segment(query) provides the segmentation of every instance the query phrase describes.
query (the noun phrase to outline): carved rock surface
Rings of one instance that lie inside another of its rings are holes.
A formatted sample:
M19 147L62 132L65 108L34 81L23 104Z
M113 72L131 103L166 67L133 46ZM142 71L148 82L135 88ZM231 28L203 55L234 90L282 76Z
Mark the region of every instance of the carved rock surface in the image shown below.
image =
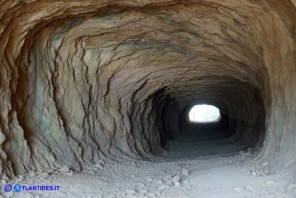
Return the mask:
M8 0L0 3L0 141L0 176L6 177L34 170L56 169L64 167L79 171L83 165L97 164L101 159L112 158L144 158L160 154L167 140L182 132L179 125L180 114L192 101L209 102L219 107L221 111L229 116L230 128L241 143L250 147L261 146L261 152L256 160L269 163L274 169L295 166L296 160L296 5L295 0L272 1L268 0L212 0L190 1L164 0L88 1L60 1Z

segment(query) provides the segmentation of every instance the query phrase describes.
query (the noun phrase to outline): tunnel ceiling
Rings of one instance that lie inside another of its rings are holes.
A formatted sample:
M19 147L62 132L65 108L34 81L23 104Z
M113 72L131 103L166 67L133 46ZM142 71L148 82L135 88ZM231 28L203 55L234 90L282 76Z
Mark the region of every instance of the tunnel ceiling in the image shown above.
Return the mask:
M60 1L56 2L38 1L21 1L13 0L0 3L0 42L1 46L0 107L0 171L6 176L25 172L29 170L50 169L65 165L79 171L83 165L95 163L100 159L123 157L142 158L161 153L163 144L180 132L178 123L182 111L194 102L207 102L219 107L222 113L227 113L234 123L243 122L249 126L240 133L240 141L254 146L261 142L263 148L257 160L271 160L274 167L290 166L296 163L296 130L295 126L296 100L296 71L295 62L296 14L295 1L216 0L188 1L97 1ZM253 137L259 137L259 143L255 141Z

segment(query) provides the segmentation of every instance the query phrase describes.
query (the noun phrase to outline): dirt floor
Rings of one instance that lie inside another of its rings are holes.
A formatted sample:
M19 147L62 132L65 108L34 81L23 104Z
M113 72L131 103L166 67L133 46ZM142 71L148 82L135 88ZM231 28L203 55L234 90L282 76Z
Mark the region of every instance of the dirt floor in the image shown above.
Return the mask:
M124 160L102 162L91 167L86 167L82 173L74 173L66 168L56 171L45 173L38 173L32 172L26 175L20 176L12 181L1 181L3 187L6 183L26 185L56 185L60 186L60 191L38 191L2 192L2 196L7 197L72 197L83 198L112 197L116 198L123 197L175 197L180 198L184 197L205 198L252 198L256 197L265 198L296 198L296 180L291 180L287 179L291 176L289 171L276 172L270 175L268 169L257 170L255 165L251 163L258 152L258 149L245 149L238 145L232 144L228 141L224 140L216 140L205 142L195 141L191 136L181 136L169 144L169 151L160 156L148 161ZM268 166L267 161L263 165Z

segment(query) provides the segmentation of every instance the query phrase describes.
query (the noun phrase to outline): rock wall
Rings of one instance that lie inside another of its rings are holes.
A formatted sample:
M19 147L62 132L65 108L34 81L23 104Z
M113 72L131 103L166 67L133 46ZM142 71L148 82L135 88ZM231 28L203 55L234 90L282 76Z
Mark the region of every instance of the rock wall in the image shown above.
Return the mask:
M239 142L252 146L264 144L257 162L268 160L274 169L295 165L296 159L296 66L296 9L294 0L271 1L267 0L229 0L223 1L213 0L191 1L164 0L108 1L46 1L13 0L0 2L0 94L0 171L3 178L33 170L54 169L65 165L78 172L83 165L96 163L101 159L122 157L144 158L161 153L166 141L182 131L178 123L182 111L193 101L204 101L213 103L229 115L231 128Z

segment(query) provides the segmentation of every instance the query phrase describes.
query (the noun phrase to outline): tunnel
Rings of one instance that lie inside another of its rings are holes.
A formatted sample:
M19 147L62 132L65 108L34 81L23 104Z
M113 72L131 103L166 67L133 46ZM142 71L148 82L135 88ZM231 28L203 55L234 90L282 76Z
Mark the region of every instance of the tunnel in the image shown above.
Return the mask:
M32 172L56 171L63 167L76 173L84 171L86 166L92 166L103 161L127 161L134 160L136 164L146 160L150 163L158 160L179 163L185 160L223 158L248 152L252 155L245 163L254 164L258 169L268 169L268 174L289 170L290 176L294 178L296 167L296 66L296 0L271 1L267 0L220 0L183 1L175 0L79 1L24 1L12 0L0 2L0 52L1 56L0 63L0 179L7 180ZM219 109L220 117L216 122L202 123L194 123L189 120L189 112L193 105L210 104Z
M161 144L164 148L169 140L183 139L183 146L186 146L184 139L196 140L197 147L198 143L216 139L224 140L227 147L226 151L222 149L217 149L218 153L211 151L211 154L228 154L226 153L262 146L265 135L265 110L262 98L258 89L251 85L244 83L231 79L221 79L222 83L220 81L216 82L215 76L202 78L205 82L216 83L212 85L206 85L198 82L194 84L192 79L188 82L194 86L188 86L186 81L184 86L179 83L175 83L174 86L191 87L187 89L166 88L154 94L152 111L155 111L155 120L156 128L160 133ZM194 123L189 121L189 112L193 105L207 103L213 104L220 110L221 118L217 123ZM192 75L198 76L199 70L198 70ZM195 150L193 146L188 150ZM196 151L196 155L203 154ZM191 151L182 150L187 153ZM206 155L209 155L210 153L206 151ZM179 157L185 154L180 153ZM169 90L173 90L172 94ZM220 148L223 146L220 143Z

